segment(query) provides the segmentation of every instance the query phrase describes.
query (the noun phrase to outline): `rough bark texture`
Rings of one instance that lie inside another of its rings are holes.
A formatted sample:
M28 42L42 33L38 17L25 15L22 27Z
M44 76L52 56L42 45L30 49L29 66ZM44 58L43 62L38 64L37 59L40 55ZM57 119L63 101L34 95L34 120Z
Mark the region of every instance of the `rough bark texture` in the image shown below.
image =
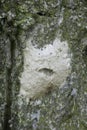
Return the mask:
M86 130L87 128L87 1L85 0L80 1L80 0L38 0L27 0L23 1L23 0L18 1L8 0L1 0L0 3L0 130ZM28 103L22 97L19 99L18 95L20 87L19 79L20 75L23 70L24 58L23 53L23 49L26 47L25 42L26 39L29 38L31 31L39 24L43 25L44 29L44 33L39 32L35 36L35 40L39 43L38 47L42 47L44 43L47 44L53 41L56 31L60 30L59 31L61 35L61 40L64 41L66 40L68 43L72 53L72 70L71 75L67 78L66 83L62 88L56 88L52 91L48 91L45 96L39 97L38 99L32 100Z

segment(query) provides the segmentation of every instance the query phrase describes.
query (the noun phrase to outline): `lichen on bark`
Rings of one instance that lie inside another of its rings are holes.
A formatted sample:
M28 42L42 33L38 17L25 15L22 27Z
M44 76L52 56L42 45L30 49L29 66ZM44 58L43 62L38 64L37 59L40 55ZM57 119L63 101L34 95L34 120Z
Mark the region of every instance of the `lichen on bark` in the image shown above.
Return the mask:
M38 0L34 1L35 0L27 0L23 1L23 0L18 1L0 0L0 13L1 11L0 18L1 20L0 23L0 75L0 103L1 112L0 113L0 129L6 130L2 128L5 124L4 119L7 116L3 113L6 107L6 104L11 103L9 107L11 113L9 117L6 122L7 122L8 129L12 129L13 130L17 129L22 130L30 129L47 130L76 130L76 129L81 130L87 130L87 86L86 88L87 82L87 62L86 58L87 54L86 53L87 47L86 43L87 31L87 22L86 18L87 12L87 4L86 0L79 1L71 0L67 1L57 0L54 1L50 0L41 0L43 1ZM66 84L61 88L56 88L52 91L49 91L46 95L41 97L37 100L31 101L27 104L24 99L18 100L17 94L19 93L20 84L18 78L20 74L23 69L23 48L25 48L25 39L30 37L32 31L38 24L42 24L38 31L38 34L35 35L35 40L40 41L38 46L42 47L44 42L42 41L46 40L46 44L54 39L56 31L56 29L59 29L61 34L61 40L67 40L70 48L73 54L72 57L72 71L71 75L67 79ZM8 96L13 100L7 100L6 94L12 94ZM11 92L7 89L10 84ZM42 27L45 31L42 34L41 31ZM58 19L62 18L62 22ZM11 116L11 120L9 121L10 116Z

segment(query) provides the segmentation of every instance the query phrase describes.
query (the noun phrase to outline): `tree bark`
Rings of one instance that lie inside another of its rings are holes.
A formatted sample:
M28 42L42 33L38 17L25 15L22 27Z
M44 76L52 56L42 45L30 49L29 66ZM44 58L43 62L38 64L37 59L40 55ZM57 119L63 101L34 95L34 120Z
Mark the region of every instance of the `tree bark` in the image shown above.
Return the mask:
M0 130L47 130L77 130L75 129L82 130L87 130L87 4L86 0L81 1L73 0L65 0L67 1L60 0L48 1L50 0L39 1L41 0L31 1L28 0L24 1L23 0L17 1L9 0L5 1L1 0L0 3ZM47 45L53 41L55 37L57 30L61 36L61 41L67 41L68 45L72 54L71 61L71 74L67 77L66 82L62 87L55 87L55 89L51 90L51 86L49 91L45 95L41 95L37 98L31 99L28 103L25 98L19 96L21 86L20 79L21 74L24 69L24 50L26 47L26 40L34 36L37 43L38 48L42 48L44 44ZM42 34L41 29L44 30ZM36 33L36 29L38 30Z

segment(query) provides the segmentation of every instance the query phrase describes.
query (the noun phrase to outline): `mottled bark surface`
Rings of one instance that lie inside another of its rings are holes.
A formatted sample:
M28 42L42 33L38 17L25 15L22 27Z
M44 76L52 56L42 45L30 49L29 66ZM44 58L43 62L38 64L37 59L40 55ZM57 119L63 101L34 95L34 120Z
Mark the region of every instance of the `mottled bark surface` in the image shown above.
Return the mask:
M1 0L0 3L0 130L87 130L87 4L86 0L58 0L41 0L43 1L37 0L27 0L23 1L23 0L18 1L8 0ZM42 47L43 45L53 41L57 30L61 35L61 41L67 41L69 45L70 49L72 53L72 65L71 63L72 68L71 73L67 79L65 84L61 87L57 87L53 90L49 90L45 95L41 96L37 99L31 100L28 104L24 98L19 98L18 95L20 88L20 84L19 79L20 75L23 70L24 59L23 50L26 47L25 42L27 38L31 37L31 33L40 23L41 27L38 29L38 33L33 34L35 39L33 40L37 41L38 47ZM43 33L39 30L44 29Z

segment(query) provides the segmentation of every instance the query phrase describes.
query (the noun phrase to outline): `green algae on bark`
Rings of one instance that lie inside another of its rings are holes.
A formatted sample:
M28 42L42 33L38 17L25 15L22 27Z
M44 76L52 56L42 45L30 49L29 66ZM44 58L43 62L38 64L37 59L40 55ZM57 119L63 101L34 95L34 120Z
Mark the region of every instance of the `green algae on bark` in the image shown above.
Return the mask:
M1 123L3 127L4 112L4 108L6 99L6 88L8 80L6 76L7 76L7 70L11 67L9 50L8 50L10 42L15 43L13 63L13 69L11 73L11 77L12 87L11 85L12 93L12 100L11 111L12 117L10 121L10 125L13 130L18 129L24 130L29 129L34 130L32 129L45 130L59 130L77 130L75 129L82 130L87 130L87 101L86 103L87 95L87 71L86 48L86 43L84 43L84 39L86 39L87 35L87 4L86 0L78 1L80 0L70 0L62 1L54 0L56 1L50 0L24 0L26 1L21 0L16 2L7 0L6 1L0 0L0 12L1 10L0 19L1 19L0 24L1 29L0 34L4 34L0 40L4 42L0 42L0 59L2 59L0 66L0 74L1 72L0 80L1 80L0 84L1 88L0 92L4 95L4 97L0 96L0 103L2 112L0 114L0 127L2 130ZM19 73L23 70L23 53L22 49L25 48L25 39L31 35L30 31L31 32L39 23L44 25L38 30L38 34L35 35L35 40L39 41L38 46L42 47L46 36L46 44L54 39L56 31L56 29L59 29L61 33L61 40L67 40L70 48L73 54L72 57L72 74L67 79L66 85L62 88L47 93L45 97L32 101L27 105L24 98L17 102L17 95L19 91L20 84L18 80ZM57 25L57 21L61 16L63 20L60 25ZM41 33L41 28L45 28L46 32ZM23 104L20 106L21 102ZM51 31L48 30L51 28Z

